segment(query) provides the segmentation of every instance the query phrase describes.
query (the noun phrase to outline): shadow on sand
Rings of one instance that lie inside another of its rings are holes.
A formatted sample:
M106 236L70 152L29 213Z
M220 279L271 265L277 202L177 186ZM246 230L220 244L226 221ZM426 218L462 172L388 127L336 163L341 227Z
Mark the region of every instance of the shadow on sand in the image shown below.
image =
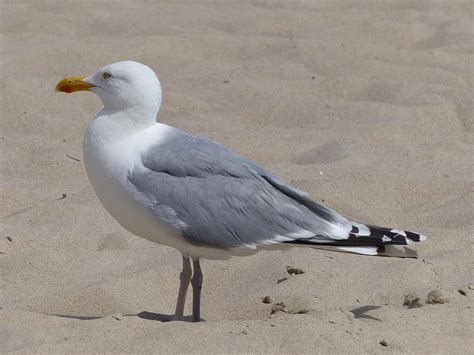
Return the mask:
M382 321L381 319L365 314L367 312L373 310L382 308L381 306L371 305L366 305L368 306L364 306L356 308L352 310L351 311L356 319L369 319L373 320Z
M125 314L121 316L126 317L136 317L147 320L166 322L174 321L174 315L170 315L164 314L145 311L135 314ZM49 316L59 317L64 318L82 320L86 321L100 319L108 316L83 316L60 314L46 314ZM190 315L184 317L182 321L187 322L192 322L192 316ZM204 321L202 318L200 321Z

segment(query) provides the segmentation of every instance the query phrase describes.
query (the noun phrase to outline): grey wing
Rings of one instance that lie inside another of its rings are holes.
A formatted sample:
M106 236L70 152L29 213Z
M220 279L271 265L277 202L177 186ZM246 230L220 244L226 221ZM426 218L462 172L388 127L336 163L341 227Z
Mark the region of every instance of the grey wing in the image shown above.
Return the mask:
M327 243L348 238L351 227L351 223L343 217L311 200L303 193L280 181L255 163L234 153L223 146L202 138L179 132L166 142L151 148L143 154L142 161L145 168L130 173L129 181L133 186L136 198L154 213L153 214L179 231L185 240L194 245L219 248L252 247L258 245L305 239L315 242Z

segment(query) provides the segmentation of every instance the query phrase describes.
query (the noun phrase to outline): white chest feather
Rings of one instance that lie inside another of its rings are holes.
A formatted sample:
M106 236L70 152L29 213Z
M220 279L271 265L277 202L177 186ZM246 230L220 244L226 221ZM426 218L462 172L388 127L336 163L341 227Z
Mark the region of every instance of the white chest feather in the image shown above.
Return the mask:
M171 127L158 124L140 132L120 137L113 137L103 130L109 127L96 118L89 126L84 139L83 149L85 167L92 186L99 199L108 212L125 228L134 234L157 243L173 246L176 242L177 236L169 227L155 218L152 213L137 201L130 192L130 185L128 181L128 176L131 171L143 168L141 161L141 153L152 144L158 144L160 140L164 138Z

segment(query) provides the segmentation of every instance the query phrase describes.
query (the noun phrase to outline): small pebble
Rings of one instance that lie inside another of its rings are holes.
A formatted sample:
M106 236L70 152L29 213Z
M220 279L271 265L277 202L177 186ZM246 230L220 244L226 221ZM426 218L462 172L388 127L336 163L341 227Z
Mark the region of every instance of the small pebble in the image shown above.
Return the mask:
M385 347L389 345L388 344L385 340L381 340L380 342L379 340L379 344Z
M466 296L467 296L466 291L462 289L458 289L458 291L461 295Z
M11 242L13 241L12 237L8 236L7 235L7 239L10 243Z
M474 290L474 284L469 284L468 287L470 290Z
M229 80L224 80L224 83L229 83Z
M262 298L262 302L266 304L268 304L272 302L272 300L270 296L266 296Z
M299 275L297 274L302 274L305 272L302 269L290 266L286 266L286 270L289 275L294 274Z
M404 306L410 309L414 308L418 308L423 306L423 305L420 298L415 296L416 295L409 294L411 295L406 295L404 300L403 305Z
M429 304L443 304L447 302L448 301L447 299L441 291L437 290L432 290L427 296L426 303Z

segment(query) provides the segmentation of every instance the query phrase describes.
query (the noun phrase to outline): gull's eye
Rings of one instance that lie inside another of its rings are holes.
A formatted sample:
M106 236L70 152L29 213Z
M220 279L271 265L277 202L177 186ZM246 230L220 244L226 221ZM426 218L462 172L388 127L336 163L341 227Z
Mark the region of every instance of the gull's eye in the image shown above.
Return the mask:
M108 80L113 76L109 73L107 72L104 72L103 75L103 79Z

